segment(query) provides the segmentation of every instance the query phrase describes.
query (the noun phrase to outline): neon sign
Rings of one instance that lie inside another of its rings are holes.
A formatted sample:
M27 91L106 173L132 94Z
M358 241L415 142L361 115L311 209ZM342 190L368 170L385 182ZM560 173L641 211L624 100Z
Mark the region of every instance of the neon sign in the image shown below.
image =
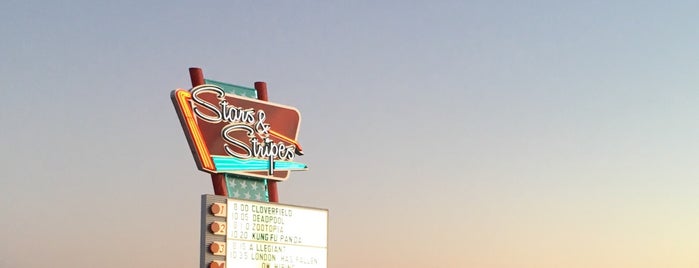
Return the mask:
M296 156L303 154L300 144L296 141L300 119L300 112L295 108L234 95L226 93L220 86L205 84L188 90L178 89L172 92L171 97L199 170L211 173L231 173L260 178L284 180L288 177L290 171L307 170L307 165L293 161Z

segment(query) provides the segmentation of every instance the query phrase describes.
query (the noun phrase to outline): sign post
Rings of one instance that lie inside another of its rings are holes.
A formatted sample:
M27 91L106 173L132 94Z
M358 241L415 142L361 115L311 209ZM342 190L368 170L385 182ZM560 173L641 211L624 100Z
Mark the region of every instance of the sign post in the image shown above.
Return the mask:
M269 101L268 96L267 86L265 82L256 82L255 81L254 86L257 92L257 98L260 100L265 101ZM277 187L277 182L273 180L268 180L267 183L268 189L269 201L275 203L279 202Z
M225 179L225 174L212 173L211 178L215 195L228 196L226 184ZM200 86L205 84L203 73L202 69L192 67L194 68L189 68L189 70L192 87Z

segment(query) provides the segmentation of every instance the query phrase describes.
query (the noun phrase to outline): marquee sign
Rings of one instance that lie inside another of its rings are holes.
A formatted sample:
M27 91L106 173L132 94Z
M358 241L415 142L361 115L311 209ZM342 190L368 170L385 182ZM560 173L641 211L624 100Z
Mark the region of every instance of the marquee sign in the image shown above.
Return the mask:
M291 171L300 170L307 170L307 165L293 161L296 156L303 154L300 144L296 141L300 119L300 112L295 108L226 93L220 86L209 84L205 84L188 90L178 89L172 92L171 97L195 160L199 169L210 173L232 173L253 177L277 180L285 180Z
M327 268L328 210L271 203L257 202L211 195L202 195L200 267L210 267L223 268L227 267L242 268Z

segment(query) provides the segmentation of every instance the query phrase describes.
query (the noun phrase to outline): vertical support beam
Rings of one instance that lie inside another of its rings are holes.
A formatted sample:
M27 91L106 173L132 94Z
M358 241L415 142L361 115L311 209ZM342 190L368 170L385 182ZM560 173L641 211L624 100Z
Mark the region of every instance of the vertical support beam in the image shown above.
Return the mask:
M277 203L279 202L278 196L277 185L277 180L267 180L268 192L270 202ZM254 86L257 92L257 96L259 100L265 101L269 101L268 96L267 86L265 82L254 82Z
M211 178L214 190L215 195L218 195L228 197L227 189L225 179L225 174L211 174ZM205 84L202 68L191 67L189 70L192 86L194 87Z

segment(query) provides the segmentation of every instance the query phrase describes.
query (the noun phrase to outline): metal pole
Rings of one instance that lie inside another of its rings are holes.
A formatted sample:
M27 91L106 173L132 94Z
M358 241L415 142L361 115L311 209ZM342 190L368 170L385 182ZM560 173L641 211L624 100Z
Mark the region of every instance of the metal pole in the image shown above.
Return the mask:
M227 189L226 185L225 176L224 174L211 174L211 178L214 190L215 195L218 195L228 197ZM189 70L192 86L194 87L205 84L202 68L191 67Z
M278 197L277 182L276 180L267 180L268 192L270 202L278 203L279 201ZM268 96L267 86L265 82L254 82L254 86L257 92L257 96L259 100L265 101L269 101Z

